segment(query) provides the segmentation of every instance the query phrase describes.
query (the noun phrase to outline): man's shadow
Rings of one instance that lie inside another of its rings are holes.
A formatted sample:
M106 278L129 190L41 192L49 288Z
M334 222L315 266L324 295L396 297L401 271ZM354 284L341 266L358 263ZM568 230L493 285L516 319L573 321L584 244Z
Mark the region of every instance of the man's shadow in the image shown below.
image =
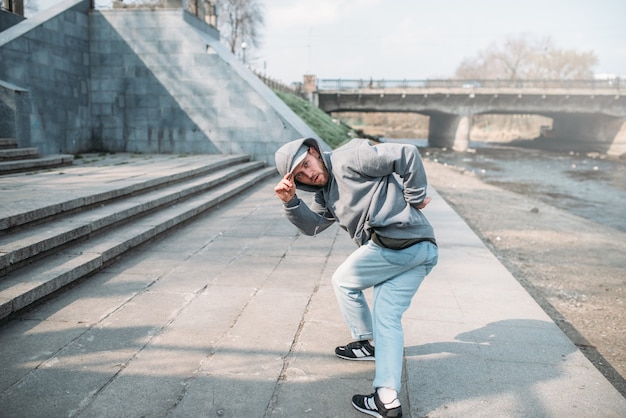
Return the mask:
M542 384L551 380L563 377L563 365L569 355L577 349L553 322L522 319L517 320L506 320L490 323L483 327L456 335L454 342L429 343L405 348L407 380L410 392L412 416L427 416L430 412L446 409L450 413L455 408L460 408L458 412L466 416L490 416L489 409L500 413L508 411L508 416L550 416L545 406L548 397L542 389Z

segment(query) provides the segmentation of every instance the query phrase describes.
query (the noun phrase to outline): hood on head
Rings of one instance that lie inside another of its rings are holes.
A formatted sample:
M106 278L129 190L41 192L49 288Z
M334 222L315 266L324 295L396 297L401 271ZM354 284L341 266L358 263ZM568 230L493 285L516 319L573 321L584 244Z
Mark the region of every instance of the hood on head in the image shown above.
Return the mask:
M303 146L308 147L313 146L322 156L322 152L317 140L310 138L301 138L285 144L278 149L275 154L275 160L277 169L282 178L283 177L292 170L294 161L303 155L300 151ZM296 187L303 190L310 191L318 190L318 187L308 186L296 181Z

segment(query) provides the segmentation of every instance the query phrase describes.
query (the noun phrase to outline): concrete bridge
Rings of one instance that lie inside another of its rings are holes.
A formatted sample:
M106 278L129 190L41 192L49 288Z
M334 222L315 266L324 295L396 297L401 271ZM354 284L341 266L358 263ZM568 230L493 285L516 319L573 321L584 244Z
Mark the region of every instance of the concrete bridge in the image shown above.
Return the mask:
M463 151L468 145L472 116L488 114L535 114L553 118L552 128L537 139L550 148L583 151L592 151L620 155L626 152L626 80L515 80L511 81L497 80L355 80L323 79L317 80L313 99L320 108L327 112L414 112L429 116L429 145L439 147L452 147Z

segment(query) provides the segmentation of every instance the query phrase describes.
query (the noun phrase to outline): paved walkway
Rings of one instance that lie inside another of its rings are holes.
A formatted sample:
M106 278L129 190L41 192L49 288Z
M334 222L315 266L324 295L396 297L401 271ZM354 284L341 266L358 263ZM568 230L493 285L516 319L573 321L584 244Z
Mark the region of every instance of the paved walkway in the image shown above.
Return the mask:
M349 341L350 336L339 313L330 282L331 273L355 247L344 232L335 227L313 238L300 235L283 217L279 201L272 195L276 177L143 248L21 317L0 326L0 415L10 417L362 417L349 403L353 393L370 393L374 363L341 361L332 354L335 346ZM404 318L406 338L404 387L401 397L406 417L626 417L626 401L577 349L441 197L433 190L433 201L425 210L435 227L440 247L440 263L425 281Z

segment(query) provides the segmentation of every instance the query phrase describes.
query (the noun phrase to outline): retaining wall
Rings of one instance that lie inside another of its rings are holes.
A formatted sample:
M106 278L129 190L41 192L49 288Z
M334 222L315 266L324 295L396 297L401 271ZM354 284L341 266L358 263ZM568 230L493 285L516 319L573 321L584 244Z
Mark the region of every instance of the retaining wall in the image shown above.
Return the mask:
M68 0L0 33L0 79L27 89L31 98L30 145L38 147L42 154L96 151L158 153L245 153L273 165L273 152L285 142L303 136L318 136L278 98L274 93L219 42L219 33L213 28L182 9L130 10L89 10L89 0Z
M17 135L18 146L36 146L41 154L72 153L90 150L89 69L88 15L89 11L89 0L68 0L0 32L0 80L13 84L28 91L30 99L29 138Z

